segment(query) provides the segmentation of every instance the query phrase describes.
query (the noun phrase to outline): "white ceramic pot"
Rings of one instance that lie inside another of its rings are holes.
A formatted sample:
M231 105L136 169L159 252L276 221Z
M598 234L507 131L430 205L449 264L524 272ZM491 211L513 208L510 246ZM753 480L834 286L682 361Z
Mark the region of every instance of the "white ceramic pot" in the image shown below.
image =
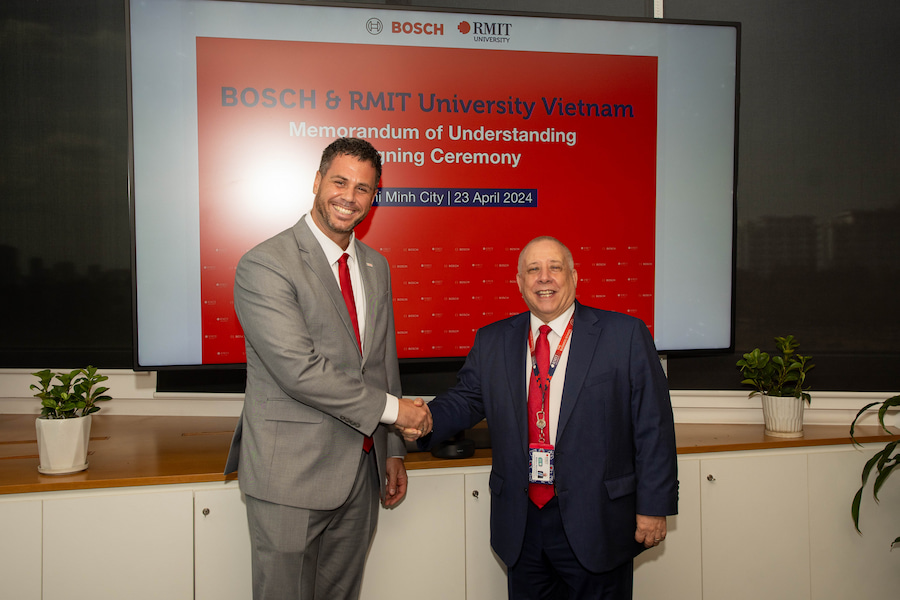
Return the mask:
M765 435L786 438L803 437L803 417L806 401L793 397L782 397L761 395L765 426Z
M91 416L66 419L48 419L40 418L36 419L36 430L40 462L37 470L43 474L64 474L78 472L88 468L87 455L90 436Z

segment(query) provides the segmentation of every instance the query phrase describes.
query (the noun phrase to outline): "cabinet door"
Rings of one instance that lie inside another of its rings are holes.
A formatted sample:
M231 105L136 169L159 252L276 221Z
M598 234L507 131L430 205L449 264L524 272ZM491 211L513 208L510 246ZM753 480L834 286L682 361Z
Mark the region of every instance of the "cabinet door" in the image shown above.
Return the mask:
M860 521L861 535L854 528L850 511L851 502L860 484L861 472L865 463L880 447L874 444L864 449L850 447L843 451L811 453L809 459L811 570L813 600L842 600L848 598L896 598L900 587L900 551L891 549L891 542L900 535L900 477L893 474L879 491L879 504L872 499L872 474L863 498Z
M16 500L0 502L0 545L0 590L4 598L14 598L18 600L41 600L41 556L42 504L40 500Z
M806 454L760 454L753 456L701 460L701 471L703 600L709 600L801 600L810 598L809 510Z
M195 600L248 600L252 595L250 538L244 499L235 482L223 489L195 491L194 514L195 558Z
M167 492L151 492L139 491L110 495L92 493L84 496L45 500L43 508L43 600L156 600L162 598L169 600L189 600L193 598L193 536L192 515L193 495L190 490Z
M367 560L361 594L362 600L420 600L426 597L430 600L465 600L465 539L464 478L462 474L429 475L422 471L410 471L407 497L396 508L380 510L377 529Z
M489 472L466 474L465 478L466 584L466 600L496 600L507 598L508 591L505 565L493 551L490 546L490 508Z
M634 599L664 598L697 599L702 597L700 492L700 460L696 458L678 458L679 495L678 514L667 519L667 538L660 546L645 551L635 559L634 584Z

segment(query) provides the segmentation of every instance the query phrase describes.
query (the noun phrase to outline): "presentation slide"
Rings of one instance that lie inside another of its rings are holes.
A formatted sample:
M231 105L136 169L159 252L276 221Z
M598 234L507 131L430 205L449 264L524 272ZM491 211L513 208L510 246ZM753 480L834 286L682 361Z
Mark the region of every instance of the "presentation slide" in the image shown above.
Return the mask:
M337 135L367 138L384 154L384 171L376 207L358 233L361 239L387 256L391 265L399 357L442 357L466 354L479 327L525 308L514 284L518 251L533 236L551 233L568 243L579 260L603 264L585 265L578 295L586 302L634 314L653 326L656 103L656 58L523 52L488 54L476 50L423 48L411 55L407 47L199 38L197 44L200 210L200 264L204 362L233 362L244 350L231 302L234 266L247 249L288 224L254 208L264 187L234 183L257 181L261 163L277 161L314 171L316 154ZM361 65L366 63L404 65L394 71L334 69L334 64ZM535 70L546 74L538 85L528 77ZM595 74L588 83L580 81L582 73Z
M574 252L579 277L577 298L585 304L634 315L649 326L661 350L726 348L730 345L736 33L731 27L342 8L170 0L132 6L132 91L138 354L138 367L239 364L245 361L244 340L233 305L234 270L240 257L254 245L291 226L312 207L312 184L322 149L339 136L367 138L382 154L384 170L373 210L356 232L359 239L386 256L391 266L398 351L400 358L464 357L479 327L526 309L515 282L518 253L526 242L539 234L556 236ZM689 36L692 32L721 47L726 58L712 58Z

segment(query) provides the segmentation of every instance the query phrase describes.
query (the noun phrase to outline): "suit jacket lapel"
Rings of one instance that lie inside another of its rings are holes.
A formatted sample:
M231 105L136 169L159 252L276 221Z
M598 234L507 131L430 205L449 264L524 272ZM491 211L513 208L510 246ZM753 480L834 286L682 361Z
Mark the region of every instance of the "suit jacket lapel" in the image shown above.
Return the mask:
M338 283L334 275L332 267L328 262L323 250L309 228L311 226L306 221L306 215L294 226L294 232L302 258L309 268L317 277L328 294L333 304L335 311L340 319L344 323L347 334L353 341L355 346L356 340L352 323Z
M596 350L602 329L594 314L576 302L575 316L566 371L556 435L557 445L572 414Z
M498 372L507 372L509 393L506 397L510 398L512 402L512 411L520 434L522 451L527 454L528 450L528 424L527 405L528 393L526 375L527 340L530 314L526 312L517 319L513 319L505 333L504 345L505 351L502 360L506 362Z
M370 261L367 262L367 249L360 243L356 243L358 266L365 293L365 331L360 332L363 340L364 362L367 355L367 349L371 348L374 341L372 336L375 329L373 319L375 319L377 314L375 303L380 296L378 289L378 284L376 271Z

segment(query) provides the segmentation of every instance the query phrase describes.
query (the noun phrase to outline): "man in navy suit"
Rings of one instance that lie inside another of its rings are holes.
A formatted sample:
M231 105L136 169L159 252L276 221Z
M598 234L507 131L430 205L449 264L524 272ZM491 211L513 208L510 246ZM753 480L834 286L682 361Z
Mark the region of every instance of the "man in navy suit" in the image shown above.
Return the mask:
M486 418L492 439L491 506L491 545L508 567L509 596L513 599L552 598L632 598L633 558L643 550L660 544L666 537L666 516L677 513L676 449L672 411L666 380L651 335L642 321L631 316L587 307L575 301L577 277L571 252L555 238L539 237L528 243L519 256L517 284L530 311L481 328L454 387L429 403L434 425L430 434L418 441L423 450ZM410 428L403 433L410 440L422 434Z

